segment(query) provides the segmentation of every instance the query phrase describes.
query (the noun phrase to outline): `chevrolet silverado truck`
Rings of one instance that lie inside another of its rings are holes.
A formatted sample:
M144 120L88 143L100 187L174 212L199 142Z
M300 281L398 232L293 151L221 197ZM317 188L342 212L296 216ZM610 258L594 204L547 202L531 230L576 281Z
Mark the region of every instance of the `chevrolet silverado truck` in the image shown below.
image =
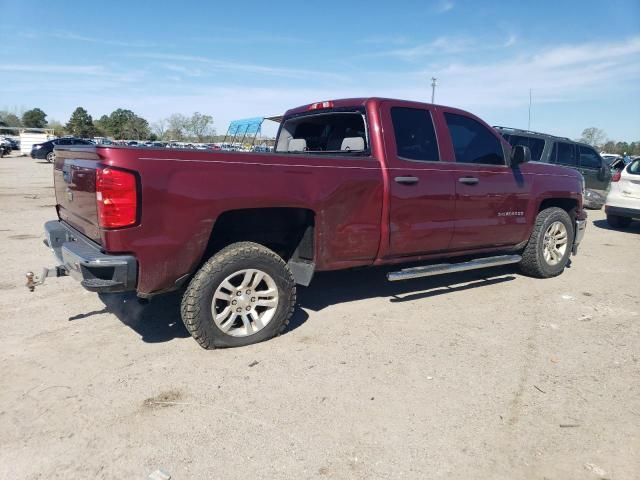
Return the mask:
M530 161L530 151L524 146L511 147L495 130L471 113L445 106L381 98L357 98L313 103L287 111L282 119L273 153L254 153L103 146L56 146L54 169L57 219L45 223L46 243L57 257L58 265L44 269L41 275L27 274L27 286L32 290L48 277L70 275L92 292L135 291L142 300L180 288L182 321L203 348L242 346L265 340L284 331L295 309L297 284L309 285L314 272L372 266L414 263L389 269L389 281L516 263L525 274L542 278L559 275L576 252L587 225L583 206L584 180L578 171Z

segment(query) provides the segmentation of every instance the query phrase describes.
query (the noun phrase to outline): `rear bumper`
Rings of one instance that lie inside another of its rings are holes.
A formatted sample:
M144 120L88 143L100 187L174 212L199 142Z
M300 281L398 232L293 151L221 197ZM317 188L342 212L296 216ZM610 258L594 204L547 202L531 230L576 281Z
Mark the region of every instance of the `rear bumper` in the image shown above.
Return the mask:
M50 247L63 268L67 270L68 274L78 280L85 289L94 292L121 292L135 290L137 281L137 262L134 256L128 255L111 255L102 253L99 247L86 237L60 221L50 221L45 223L45 244Z
M576 220L575 225L575 231L574 242L572 248L572 254L575 255L578 253L578 248L584 236L586 230L587 222L586 218L581 220Z
M640 209L637 209L621 207L606 205L605 208L605 213L608 215L615 215L623 217L636 218L640 218Z

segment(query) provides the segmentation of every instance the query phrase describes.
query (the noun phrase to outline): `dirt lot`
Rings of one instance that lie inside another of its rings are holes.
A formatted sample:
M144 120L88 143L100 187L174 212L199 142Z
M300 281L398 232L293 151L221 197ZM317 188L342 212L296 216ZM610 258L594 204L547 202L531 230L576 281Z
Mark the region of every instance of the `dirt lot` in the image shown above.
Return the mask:
M636 479L640 477L640 303L638 257L640 222L624 233L607 229L602 212L592 212L582 251L562 277L548 280L532 280L509 268L392 284L384 282L384 269L320 274L309 289L300 289L301 305L288 332L275 340L243 349L204 351L188 335L179 318L177 296L162 298L142 307L131 295L98 296L85 291L71 278L51 279L32 294L24 287L24 271L53 265L52 255L42 244L42 223L54 217L51 166L25 157L0 159L0 239L3 268L0 277L0 433L0 479L45 478L144 478L161 468L175 479L439 478L454 479Z

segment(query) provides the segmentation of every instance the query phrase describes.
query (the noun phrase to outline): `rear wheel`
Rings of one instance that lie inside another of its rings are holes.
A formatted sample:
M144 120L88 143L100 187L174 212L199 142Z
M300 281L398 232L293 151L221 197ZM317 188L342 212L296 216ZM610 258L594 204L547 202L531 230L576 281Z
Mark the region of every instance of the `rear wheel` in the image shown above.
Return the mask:
M242 346L263 341L279 334L285 329L294 310L296 294L295 283L291 272L281 257L264 246L250 242L240 242L228 246L208 260L192 279L182 299L181 312L184 324L201 346L207 349Z
M628 217L624 217L616 215L611 215L607 214L607 223L613 228L626 228L632 223L632 219Z
M532 234L522 256L522 260L519 265L521 270L528 275L540 278L548 278L561 274L569 261L574 238L574 230L571 218L565 210L555 207L551 207L540 212L537 217Z
M46 161L50 163L53 163L55 159L55 154L52 150L52 152L49 152L46 156Z

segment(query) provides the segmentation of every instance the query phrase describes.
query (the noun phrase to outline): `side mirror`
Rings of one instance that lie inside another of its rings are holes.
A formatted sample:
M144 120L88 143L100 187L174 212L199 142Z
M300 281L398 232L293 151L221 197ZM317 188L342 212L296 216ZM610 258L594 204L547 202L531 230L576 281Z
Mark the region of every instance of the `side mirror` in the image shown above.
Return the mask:
M511 166L514 167L521 164L531 161L531 152L528 146L517 145L512 148L511 157Z

